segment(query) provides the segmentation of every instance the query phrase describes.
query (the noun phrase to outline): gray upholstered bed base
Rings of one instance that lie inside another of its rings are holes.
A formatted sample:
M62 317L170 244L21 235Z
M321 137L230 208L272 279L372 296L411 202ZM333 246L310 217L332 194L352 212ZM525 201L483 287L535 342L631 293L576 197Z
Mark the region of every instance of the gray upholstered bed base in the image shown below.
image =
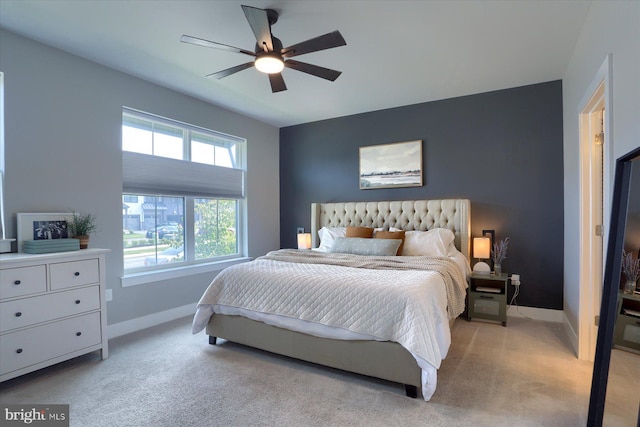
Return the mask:
M363 341L347 341L322 338L280 328L239 316L220 315L216 314L209 323L206 330L212 345L216 343L215 336L224 339L274 353L334 368L404 384L408 396L417 397L421 382L421 370L412 355L397 343L391 342Z
M421 369L411 354L397 343L373 341L347 341L321 338L269 325L242 317L216 314L210 320L206 329L211 344L216 344L216 337L286 356L334 368L404 384L407 396L417 398L421 385ZM465 199L444 199L446 200L381 202L329 203L312 205L312 226L313 246L317 247L317 231L324 226L362 225L387 228L394 227L410 230L425 230L439 227L450 228L456 236L456 245L468 258L470 246L470 201ZM449 324L453 326L454 318Z

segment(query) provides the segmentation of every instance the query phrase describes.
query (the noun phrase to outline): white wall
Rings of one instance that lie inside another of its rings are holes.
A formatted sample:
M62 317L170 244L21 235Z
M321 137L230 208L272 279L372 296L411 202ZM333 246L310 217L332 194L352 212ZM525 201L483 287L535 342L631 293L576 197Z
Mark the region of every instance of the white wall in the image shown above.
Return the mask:
M100 231L92 235L90 246L110 249L107 259L107 287L113 290L113 301L108 304L108 323L113 324L193 304L197 301L212 278L211 274L195 275L176 280L122 288L119 279L123 272L121 203L122 185L121 126L122 107L126 106L245 138L248 142L247 156L248 236L248 256L258 256L279 247L279 129L272 126L83 59L3 30L0 34L0 69L5 73L6 189L5 197L8 235L15 237L16 212L53 212L86 211L96 213Z
M580 192L579 171L579 139L578 116L581 102L602 63L608 54L612 54L613 73L612 77L613 103L610 113L613 120L613 127L606 132L613 147L611 161L640 145L640 1L594 1L563 79L564 153L564 191L565 195L564 230L564 306L565 314L574 331L578 331L580 281L579 283L579 196ZM611 187L613 183L607 181L606 186Z

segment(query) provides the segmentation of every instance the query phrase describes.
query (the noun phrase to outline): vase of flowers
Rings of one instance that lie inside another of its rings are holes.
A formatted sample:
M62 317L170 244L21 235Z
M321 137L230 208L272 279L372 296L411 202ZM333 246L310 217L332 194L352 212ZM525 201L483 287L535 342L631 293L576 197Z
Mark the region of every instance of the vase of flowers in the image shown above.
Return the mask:
M494 243L492 253L492 257L494 265L494 274L497 276L502 275L502 263L507 256L508 247L509 241L509 236L503 240L497 243Z
M634 260L632 253L627 253L623 250L622 270L625 276L626 281L623 290L624 294L633 294L636 290L636 283L640 277L640 258Z

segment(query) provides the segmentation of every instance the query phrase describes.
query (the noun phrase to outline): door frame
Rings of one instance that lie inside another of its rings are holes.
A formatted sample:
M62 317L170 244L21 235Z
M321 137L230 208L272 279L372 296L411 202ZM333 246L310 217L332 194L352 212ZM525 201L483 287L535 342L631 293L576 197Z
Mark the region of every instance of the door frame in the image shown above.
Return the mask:
M596 276L595 271L603 271L604 260L606 255L602 249L597 257L598 244L604 249L609 231L613 161L613 109L611 80L612 74L612 55L608 54L585 93L578 110L579 124L579 170L580 194L579 283L578 346L577 350L579 359L594 361L597 336L596 316L599 315L603 281L602 273ZM594 180L593 171L593 164L596 160L593 148L595 136L593 118L595 113L602 109L602 103L605 111L604 124L605 133L602 164L602 221L603 231L600 243L596 242L594 212L599 207L599 202L594 200L593 193ZM594 259L600 263L599 267L593 264Z

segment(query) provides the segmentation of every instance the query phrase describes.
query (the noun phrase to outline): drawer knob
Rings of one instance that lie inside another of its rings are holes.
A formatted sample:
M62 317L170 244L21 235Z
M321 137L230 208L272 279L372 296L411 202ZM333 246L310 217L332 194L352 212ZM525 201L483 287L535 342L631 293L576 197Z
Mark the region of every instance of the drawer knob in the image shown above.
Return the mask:
M21 284L21 280L15 280L14 283L14 285L19 285Z
M80 304L81 300L80 301L79 299L75 301L75 304Z
M76 272L75 271L74 276L76 276L76 277L80 275L80 272Z
M81 336L82 334L82 332L76 332L76 336Z
M16 312L15 315L15 317L21 317L22 313L20 312Z
M19 354L23 352L23 349L20 348L16 350L16 354L17 353Z

